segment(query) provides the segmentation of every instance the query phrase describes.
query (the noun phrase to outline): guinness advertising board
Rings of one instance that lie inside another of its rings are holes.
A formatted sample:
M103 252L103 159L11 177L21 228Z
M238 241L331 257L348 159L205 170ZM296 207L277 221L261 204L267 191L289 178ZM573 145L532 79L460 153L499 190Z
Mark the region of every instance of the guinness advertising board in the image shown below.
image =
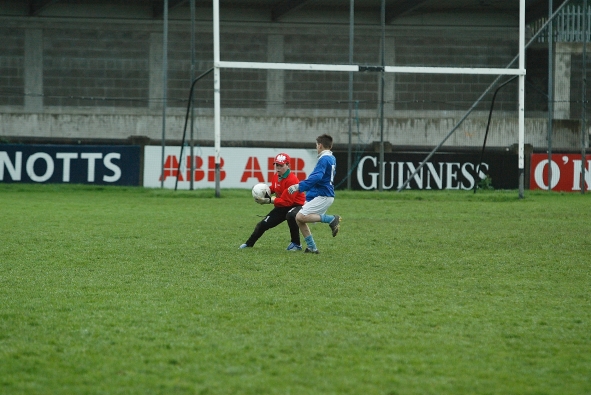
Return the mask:
M518 189L518 158L516 153L500 151L496 153L485 153L478 169L481 156L479 153L453 153L447 152L434 154L410 181L405 189L426 190L470 190L483 179L488 176L491 186L496 189ZM429 153L405 152L384 153L383 175L383 190L399 190L420 165L427 157ZM354 154L352 158L353 168L351 175L351 188L358 190L377 190L379 175L379 154L374 152L360 154ZM335 185L341 189L346 187L348 153L338 152L334 154L337 159L337 172Z

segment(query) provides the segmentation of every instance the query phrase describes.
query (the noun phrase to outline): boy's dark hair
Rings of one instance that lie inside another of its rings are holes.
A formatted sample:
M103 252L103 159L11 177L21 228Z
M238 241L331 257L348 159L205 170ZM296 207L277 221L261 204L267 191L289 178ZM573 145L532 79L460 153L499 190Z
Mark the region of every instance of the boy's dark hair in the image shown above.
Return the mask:
M327 134L323 134L323 135L317 137L316 142L320 144L325 148L327 149L331 149L332 148L333 140L331 136Z

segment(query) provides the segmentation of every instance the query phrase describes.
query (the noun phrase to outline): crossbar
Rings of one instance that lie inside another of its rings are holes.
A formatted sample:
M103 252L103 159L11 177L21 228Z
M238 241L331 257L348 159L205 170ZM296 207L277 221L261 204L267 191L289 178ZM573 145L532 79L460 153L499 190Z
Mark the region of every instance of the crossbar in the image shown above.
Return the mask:
M389 73L428 74L457 74L486 75L526 75L526 69L498 68L473 68L451 67L424 67L402 66L386 66L348 65L324 64L278 63L220 61L214 64L214 67L223 68L248 69L275 70L323 71L342 72L378 72L383 71Z

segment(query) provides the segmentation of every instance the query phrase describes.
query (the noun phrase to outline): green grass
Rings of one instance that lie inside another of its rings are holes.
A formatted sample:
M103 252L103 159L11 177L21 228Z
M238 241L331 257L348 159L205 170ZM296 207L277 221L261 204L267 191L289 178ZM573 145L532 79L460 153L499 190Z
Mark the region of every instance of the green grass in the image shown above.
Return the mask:
M321 255L285 252L289 237L286 225L269 231L253 249L237 250L269 207L255 205L247 191L229 190L216 199L212 190L179 192L133 188L0 184L0 394L591 394L591 196L527 191L521 200L516 191L448 192L340 192L330 212L345 217L338 237L332 238L326 224L311 226Z

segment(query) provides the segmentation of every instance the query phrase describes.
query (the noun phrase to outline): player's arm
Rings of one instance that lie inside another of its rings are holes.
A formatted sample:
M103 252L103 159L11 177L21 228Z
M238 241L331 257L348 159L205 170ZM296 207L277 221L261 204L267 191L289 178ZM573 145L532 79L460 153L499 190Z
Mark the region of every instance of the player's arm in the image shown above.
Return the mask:
M287 188L283 190L282 194L274 199L273 200L274 205L277 207L290 207L296 205L295 199L296 201L297 194L293 194L293 195L289 192L289 188ZM297 183L292 184L297 186Z
M322 181L325 171L325 163L324 165L325 160L321 157L310 175L304 180L300 182L298 190L302 192L308 191L312 188L318 183Z
M273 204L276 198L275 196L272 196L267 193L265 193L265 196L261 198L258 198L258 197L254 199L256 203L261 204Z
M272 195L276 194L276 190L274 187L277 183L277 174L275 174L270 186L269 187L271 194L265 194L265 196L261 198L255 198L255 202L259 204L273 204L276 198L277 197Z

